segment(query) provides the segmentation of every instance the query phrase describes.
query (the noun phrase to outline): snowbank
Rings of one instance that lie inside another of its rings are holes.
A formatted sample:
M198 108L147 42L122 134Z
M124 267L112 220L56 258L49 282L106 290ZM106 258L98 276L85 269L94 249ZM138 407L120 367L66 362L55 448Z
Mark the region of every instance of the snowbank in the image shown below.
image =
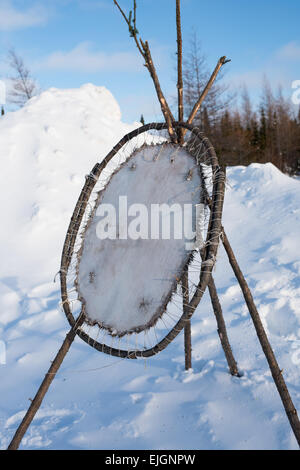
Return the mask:
M65 90L51 89L30 100L24 108L16 112L8 114L0 120L0 133L1 137L0 156L2 164L0 179L3 228L0 236L1 256L3 249L5 262L0 267L0 278L17 276L19 288L29 288L39 282L49 282L58 269L61 248L72 210L84 181L84 177L98 160L103 158L113 145L126 133L134 129L138 124L129 125L122 123L120 108L110 92L105 88L87 84L78 89ZM10 257L6 259L9 251Z

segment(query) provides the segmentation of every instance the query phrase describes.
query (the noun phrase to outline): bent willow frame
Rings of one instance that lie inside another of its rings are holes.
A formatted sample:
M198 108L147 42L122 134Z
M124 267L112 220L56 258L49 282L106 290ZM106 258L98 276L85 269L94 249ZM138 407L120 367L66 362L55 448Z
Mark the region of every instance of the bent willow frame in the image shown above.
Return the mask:
M225 173L220 166L215 152L210 142L200 131L197 127L184 123L174 123L174 131L182 129L190 132L195 141L194 148L203 148L206 156L205 163L211 164L213 179L210 219L205 246L206 247L202 261L200 276L197 288L189 304L178 321L163 339L154 346L148 349L126 350L114 348L93 339L79 327L76 331L77 335L96 350L114 356L133 359L140 357L151 357L166 348L176 337L184 327L187 321L191 318L201 299L210 280L212 270L214 266L222 228L221 222L223 207L225 184ZM64 244L61 261L60 274L62 303L65 314L72 328L77 323L72 313L68 296L67 281L68 272L74 251L75 242L92 192L102 172L115 155L132 139L148 131L154 130L159 131L169 129L166 123L150 123L135 130L124 136L119 142L108 154L101 163L97 163L87 177L85 183L78 200L70 222ZM84 324L85 316L84 306L82 303L80 315ZM194 156L199 166L201 162ZM189 152L193 154L192 149L188 148Z

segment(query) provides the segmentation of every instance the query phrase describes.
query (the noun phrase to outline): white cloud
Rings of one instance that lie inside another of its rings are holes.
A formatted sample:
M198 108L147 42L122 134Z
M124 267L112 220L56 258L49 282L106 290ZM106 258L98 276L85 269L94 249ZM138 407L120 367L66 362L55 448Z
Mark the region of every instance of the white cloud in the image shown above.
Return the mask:
M287 60L296 61L300 60L300 45L297 41L292 41L284 46L278 50L276 56L280 59Z
M6 31L24 28L44 24L48 18L48 14L43 6L39 5L34 5L26 10L21 11L14 6L11 0L0 0L0 31Z
M110 53L94 50L92 50L92 46L90 42L84 42L79 44L71 50L66 52L60 51L53 52L43 60L36 64L35 69L42 69L67 70L90 72L96 72L101 70L118 71L138 71L142 69L141 64L141 60L136 54L124 52L114 53L108 54Z
M257 89L261 88L263 81L263 77L266 76L274 88L280 84L287 90L291 90L292 81L299 78L298 65L300 58L300 43L296 41L292 41L273 51L264 61L260 61L260 65L242 72L232 73L225 77L231 84L233 86L237 87L244 84L251 89Z

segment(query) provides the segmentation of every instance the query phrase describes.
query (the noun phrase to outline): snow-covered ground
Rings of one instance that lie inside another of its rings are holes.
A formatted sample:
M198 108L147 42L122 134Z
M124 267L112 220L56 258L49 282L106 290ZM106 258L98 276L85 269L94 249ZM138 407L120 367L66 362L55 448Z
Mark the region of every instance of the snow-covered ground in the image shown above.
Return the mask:
M183 338L182 334L162 353L148 360L133 361L116 359L97 352L78 339L69 352L22 444L26 449L296 449L297 445L285 414L239 289L221 247L214 274L228 327L228 332L237 361L244 374L242 378L234 378L229 375L216 330L216 325L207 294L192 319L193 349L193 371L184 372ZM59 284L52 281L59 268L61 250L71 214L85 177L95 162L100 160L121 137L139 124L123 124L118 104L105 88L86 85L76 90L49 90L29 102L22 110L6 115L0 119L0 156L1 160L0 187L2 220L0 236L0 339L6 350L6 364L0 364L0 448L6 447L68 329L67 322L59 306ZM252 291L296 407L300 410L300 254L299 249L300 217L300 181L281 174L274 166L254 164L246 168L241 166L228 169L228 184L225 201L224 226ZM4 356L0 349L0 362L4 362Z

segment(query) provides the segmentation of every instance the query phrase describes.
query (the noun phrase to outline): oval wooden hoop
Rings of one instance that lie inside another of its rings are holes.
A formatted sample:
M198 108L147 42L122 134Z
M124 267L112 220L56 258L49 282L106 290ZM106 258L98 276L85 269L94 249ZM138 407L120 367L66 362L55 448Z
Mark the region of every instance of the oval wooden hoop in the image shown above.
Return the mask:
M79 327L76 333L85 342L99 351L117 357L133 359L140 357L151 357L164 349L174 340L184 327L185 323L190 319L202 298L209 281L215 261L222 229L222 218L225 184L225 173L220 166L214 149L210 142L197 127L184 123L173 123L174 131L182 128L191 132L203 147L208 160L212 168L212 180L213 180L210 217L205 245L205 251L201 266L199 282L195 292L189 304L178 321L164 338L154 346L148 349L129 350L117 349L96 341L92 338ZM150 130L164 130L168 128L166 123L150 123L135 130L125 135L100 163L96 164L89 175L87 175L85 183L75 207L67 232L62 253L60 272L61 291L62 305L69 324L73 327L78 319L74 318L70 306L67 289L67 276L74 250L74 246L87 205L93 189L105 167L120 150L126 144L132 139ZM84 308L82 304L80 316L85 316ZM197 161L201 170L201 162Z

